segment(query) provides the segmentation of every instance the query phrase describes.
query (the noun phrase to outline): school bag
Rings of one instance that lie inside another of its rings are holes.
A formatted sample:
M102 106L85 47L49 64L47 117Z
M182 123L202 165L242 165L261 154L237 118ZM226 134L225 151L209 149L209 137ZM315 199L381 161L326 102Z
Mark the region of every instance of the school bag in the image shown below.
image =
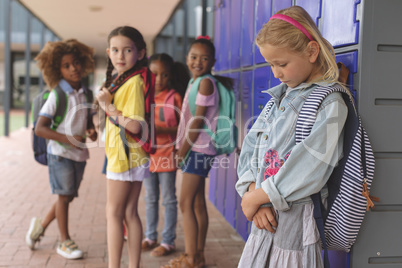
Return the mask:
M374 175L375 161L373 152L369 138L362 124L361 119L356 109L353 98L347 90L338 84L330 87L318 86L308 97L303 105L298 117L296 125L296 134L295 141L297 145L310 135L312 129L315 122L318 110L325 97L334 92L339 92L341 93L348 108L348 114L344 128L344 134L343 157L333 171L327 183L328 191L327 208L322 204L320 192L310 195L314 205L314 217L319 231L322 244L324 251L324 267L329 267L328 250L338 250L349 252L357 237L358 233L366 212L370 207L374 207L373 201L379 201L379 199L369 195L369 192ZM272 98L267 104L265 114L266 116L273 105Z
M175 107L174 100L174 96L176 92L174 89L170 89L167 94L165 98L164 103L163 110L165 122L168 128L169 127L173 127L178 125L178 121L179 121L176 114L176 110L173 108ZM169 137L172 143L176 140L176 134L170 134Z
M154 121L152 117L153 115L152 110L154 107L155 78L155 76L148 68L144 67L134 72L126 77L120 85L112 87L109 93L114 93L128 80L139 73L144 81L145 88L144 86L145 117L145 121L142 124L142 131L138 134L134 134L130 132L117 123L114 119L109 116L108 117L111 123L112 123L120 128L120 139L121 137L127 158L129 160L129 151L128 142L125 133L131 136L134 140L140 144L144 151L150 154L155 153L156 149L156 142Z
M204 129L212 139L212 141L217 151L217 155L228 154L233 152L237 145L238 130L235 124L235 107L236 103L234 91L228 89L220 82L216 78L209 74L206 74L195 79L191 79L189 83L191 86L188 97L190 111L194 117L196 109L196 104L195 104L199 86L202 79L207 78L211 79L213 82L215 90L217 90L219 94L219 112L215 131L211 130L208 126L204 124Z
M35 134L35 128L39 115L40 110L47 100L51 91L47 89L39 93L33 100L31 108L32 119L33 123L32 134L32 146L35 160L40 164L47 165L47 146L48 140L44 138L40 137ZM56 98L56 111L54 117L52 121L51 129L56 130L57 128L64 119L67 112L68 97L67 95L58 84L53 90L55 94ZM93 99L92 91L85 89L84 93L86 97L88 103L92 103ZM91 117L90 111L88 109L88 114L87 129L91 125L90 121Z

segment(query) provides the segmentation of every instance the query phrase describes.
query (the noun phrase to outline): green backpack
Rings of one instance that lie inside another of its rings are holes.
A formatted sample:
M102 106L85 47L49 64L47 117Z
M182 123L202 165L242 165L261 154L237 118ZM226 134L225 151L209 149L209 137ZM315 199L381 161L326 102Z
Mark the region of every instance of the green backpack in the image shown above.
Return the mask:
M235 124L235 111L236 101L234 91L228 89L212 75L206 74L194 80L192 78L189 83L191 86L188 97L190 111L194 117L196 109L196 104L195 104L198 91L201 80L205 78L210 78L214 83L214 87L218 90L219 96L219 113L217 121L216 129L214 132L205 125L204 126L205 131L210 135L217 152L217 155L228 154L232 153L237 146L238 132L237 126Z

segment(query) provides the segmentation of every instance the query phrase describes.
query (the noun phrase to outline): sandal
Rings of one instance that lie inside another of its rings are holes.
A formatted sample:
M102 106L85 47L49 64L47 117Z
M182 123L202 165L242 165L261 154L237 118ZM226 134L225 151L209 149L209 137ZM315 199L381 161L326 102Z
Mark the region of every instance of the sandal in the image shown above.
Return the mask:
M205 263L204 265L205 260L203 259L197 262L192 265L188 262L187 258L187 254L182 254L181 256L170 260L168 264L164 266L161 267L164 268L200 268L204 267ZM184 265L186 266L183 266Z
M158 246L157 242L153 240L151 240L147 238L145 238L142 242L141 246L143 251L147 251L152 249Z
M182 254L182 255L169 261L170 262L166 265L161 267L164 268L184 268L182 267L189 268L196 268L196 266L190 264L187 260L187 254ZM186 266L181 266L184 264Z
M156 257L165 256L171 254L173 251L174 253L175 247L172 245L162 244L155 248L154 248L150 254L151 256Z

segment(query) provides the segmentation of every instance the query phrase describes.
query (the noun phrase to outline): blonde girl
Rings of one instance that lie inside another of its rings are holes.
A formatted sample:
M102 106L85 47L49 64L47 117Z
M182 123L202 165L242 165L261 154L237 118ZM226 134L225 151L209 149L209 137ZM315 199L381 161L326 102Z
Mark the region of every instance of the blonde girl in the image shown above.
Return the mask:
M105 85L97 96L100 107L105 111L108 116L106 123L106 140L105 145L107 160L106 176L107 180L107 203L106 207L107 225L108 262L110 268L120 267L124 239L123 221L127 229L127 240L129 260L129 267L139 267L141 249L142 227L137 208L143 179L150 177L148 163L149 157L142 147L129 135L125 134L125 142L120 136L120 128L138 135L142 130L142 124L144 120L145 107L144 100L144 82L140 74L132 75L147 66L146 45L140 32L134 28L127 26L115 28L109 35L108 40L108 47L106 51L109 58ZM112 94L108 91L117 87L120 88ZM129 153L125 153L124 145L128 145ZM117 77L113 79L113 70L115 69Z
M319 234L313 216L313 206L310 195L321 191L321 195L324 199L328 196L326 183L334 167L342 156L343 140L343 129L348 111L340 93L329 94L322 103L310 135L301 143L295 145L295 128L298 115L309 94L318 86L331 86L338 82L338 70L333 49L328 41L323 38L309 14L302 7L294 6L277 12L263 27L255 40L261 53L269 64L275 77L283 83L267 91L274 101L273 107L267 112L267 106L261 113L244 140L239 161L238 170L239 179L236 185L236 189L242 198L241 207L248 220L253 222L250 235L247 241L238 266L245 267L323 267ZM313 153L320 152L320 157Z

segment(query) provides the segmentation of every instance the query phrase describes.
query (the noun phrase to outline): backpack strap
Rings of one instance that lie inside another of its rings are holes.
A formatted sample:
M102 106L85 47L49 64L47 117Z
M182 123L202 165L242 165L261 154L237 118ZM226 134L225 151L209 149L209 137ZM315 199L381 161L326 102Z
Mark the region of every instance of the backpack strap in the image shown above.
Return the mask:
M126 133L135 139L136 142L140 143L146 152L152 154L156 151L156 144L154 127L154 123L151 119L151 110L154 106L155 77L152 73L148 68L144 67L139 70L134 72L127 77L120 86L114 86L110 92L114 93L130 78L138 74L140 74L144 82L144 97L145 115L145 119L146 123L142 125L142 134L145 130L145 134L141 135L132 133L122 127L114 120L108 115L109 121L120 128L120 136L123 142L125 151L128 159L128 154L129 150L127 140L125 134Z
M57 128L64 119L65 116L67 112L67 105L68 95L63 91L59 85L58 85L53 89L56 97L56 112L54 117L52 121L52 126L50 127L54 130L57 129Z
M211 75L210 74L206 74L202 76L201 76L194 80L192 78L188 84L192 84L189 93L188 98L190 113L191 111L192 116L195 116L196 109L196 105L195 105L198 92L199 92L199 88L201 81L205 78L206 78L210 79L216 92L216 94L219 94L218 86L217 85L218 81ZM204 124L203 130L210 136L212 137L215 133Z

